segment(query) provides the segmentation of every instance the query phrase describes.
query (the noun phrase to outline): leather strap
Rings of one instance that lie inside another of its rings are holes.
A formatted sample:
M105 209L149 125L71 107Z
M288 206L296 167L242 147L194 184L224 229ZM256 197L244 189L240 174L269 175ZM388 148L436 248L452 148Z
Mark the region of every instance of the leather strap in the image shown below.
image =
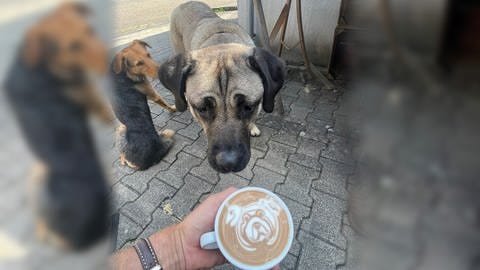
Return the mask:
M152 246L148 238L139 238L134 246L140 261L143 269L146 270L162 270Z

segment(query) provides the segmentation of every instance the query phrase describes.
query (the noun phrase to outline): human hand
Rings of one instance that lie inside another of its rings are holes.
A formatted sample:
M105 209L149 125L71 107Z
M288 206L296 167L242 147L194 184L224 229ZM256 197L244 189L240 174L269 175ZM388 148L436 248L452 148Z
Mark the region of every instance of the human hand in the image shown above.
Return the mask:
M183 222L169 227L158 232L149 237L150 241L162 267L167 270L180 270L201 269L210 268L225 263L225 259L219 250L205 250L200 247L200 239L201 235L214 229L214 223L216 214L221 204L237 188L230 188L222 192L210 196L185 218ZM111 259L112 269L119 270L127 269L130 270L138 270L142 269L137 255L134 248L130 247L119 251L114 254ZM277 265L272 270L278 270L281 268Z
M219 250L205 250L200 247L200 238L202 234L213 230L216 213L222 202L232 193L237 189L232 187L224 191L210 196L187 216L181 223L172 226L158 232L150 237L153 246L164 269L174 269L176 270L209 268L226 263L225 259Z
M187 216L180 224L174 225L155 234L150 237L153 246L164 269L184 269L188 270L209 268L226 263L226 260L219 250L205 250L200 247L200 239L201 235L214 229L214 223L216 214L222 202L232 193L238 189L231 187L224 191L210 196ZM281 268L277 265L272 270L278 270Z

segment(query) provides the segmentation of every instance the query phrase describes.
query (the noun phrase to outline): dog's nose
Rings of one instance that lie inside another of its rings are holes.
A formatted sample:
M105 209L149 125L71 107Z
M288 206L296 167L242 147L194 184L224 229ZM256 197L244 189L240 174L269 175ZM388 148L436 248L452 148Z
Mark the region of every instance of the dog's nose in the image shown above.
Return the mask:
M237 171L239 166L241 166L241 158L242 158L238 151L226 150L227 151L222 151L216 154L215 158L216 160L216 164L226 171Z

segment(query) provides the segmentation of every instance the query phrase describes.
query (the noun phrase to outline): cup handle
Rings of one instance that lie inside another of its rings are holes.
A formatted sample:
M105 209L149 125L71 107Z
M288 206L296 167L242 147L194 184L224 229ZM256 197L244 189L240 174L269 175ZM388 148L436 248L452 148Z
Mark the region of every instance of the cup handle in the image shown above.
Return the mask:
M216 238L214 230L203 234L200 239L200 245L202 249L218 249L217 241Z

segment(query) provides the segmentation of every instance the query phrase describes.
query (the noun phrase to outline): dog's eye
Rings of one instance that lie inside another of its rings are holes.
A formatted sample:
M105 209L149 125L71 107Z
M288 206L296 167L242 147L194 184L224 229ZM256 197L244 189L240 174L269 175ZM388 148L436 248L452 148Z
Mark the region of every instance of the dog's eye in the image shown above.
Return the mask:
M148 58L151 58L151 56L149 52L147 55Z
M144 61L141 60L137 62L136 65L136 66L140 66L144 65Z
M254 108L253 106L248 105L244 105L243 110L244 108L244 111L248 113L253 112Z
M80 51L83 47L82 43L78 41L75 41L71 43L69 47L70 51L75 52Z
M202 114L206 113L207 111L207 107L205 106L201 106L203 107L197 108L197 111Z

